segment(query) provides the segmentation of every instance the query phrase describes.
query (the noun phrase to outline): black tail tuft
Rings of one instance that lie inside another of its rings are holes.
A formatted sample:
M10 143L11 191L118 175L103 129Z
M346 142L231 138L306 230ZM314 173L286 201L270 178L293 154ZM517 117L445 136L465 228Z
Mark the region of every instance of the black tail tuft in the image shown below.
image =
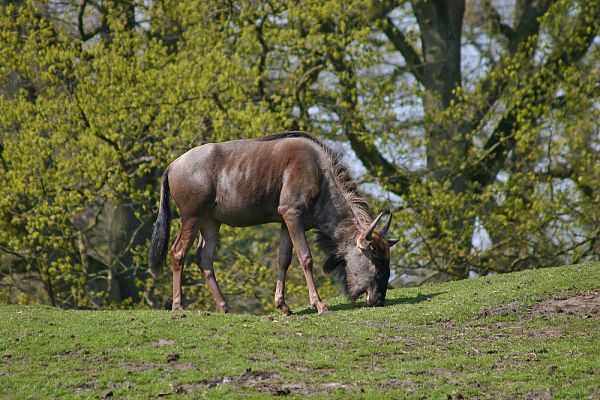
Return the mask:
M169 242L171 214L170 207L170 194L167 171L164 172L162 180L160 200L159 211L152 235L148 256L150 269L152 274L155 275L161 272L165 260Z

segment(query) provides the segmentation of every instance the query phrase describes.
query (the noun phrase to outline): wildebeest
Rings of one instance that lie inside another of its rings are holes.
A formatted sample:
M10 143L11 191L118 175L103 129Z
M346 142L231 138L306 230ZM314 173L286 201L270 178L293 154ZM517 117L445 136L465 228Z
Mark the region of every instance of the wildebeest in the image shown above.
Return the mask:
M170 209L169 196L173 198L181 214L181 230L171 249L173 276L173 309L182 309L182 273L186 256L196 236L200 232L199 246L196 257L204 277L221 312L228 312L229 308L216 280L213 268L219 229L222 223L235 227L243 227L275 222L281 223L279 246L279 266L275 297L275 305L286 315L292 313L284 300L285 276L291 261L293 247L303 268L308 288L310 303L320 314L328 310L315 288L312 271L312 257L304 232L314 227L318 234L318 243L329 255L322 268L328 273L337 272L342 279L348 296L354 300L366 292L367 304L371 306L384 305L390 271L389 267L390 249L394 242L385 239L391 220L391 213L385 226L380 232L376 227L383 213L371 221L365 202L357 193L357 189L339 155L330 149L321 141L308 133L295 131L280 133L256 139L204 144L188 151L168 166L163 175L158 216L152 236L149 254L149 264L153 273L158 273L165 259L169 240Z

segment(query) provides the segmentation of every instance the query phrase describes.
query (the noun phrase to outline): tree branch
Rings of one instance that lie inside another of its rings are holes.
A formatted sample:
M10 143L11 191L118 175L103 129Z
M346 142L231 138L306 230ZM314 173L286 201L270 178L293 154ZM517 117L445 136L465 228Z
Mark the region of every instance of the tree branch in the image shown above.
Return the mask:
M544 15L552 4L558 0L536 0L532 1L526 0L520 0L516 2L515 9L515 14L516 26L512 29L512 33L509 39L509 54L514 55L521 44L525 42L530 37L538 33L539 31L540 17Z
M514 56L520 47L527 42L539 32L539 18L544 15L555 0L544 0L535 2L523 1L518 1L515 7L515 13L518 19L516 30L506 26L504 34L509 39L508 52L508 56ZM497 74L489 73L479 86L481 88L482 98L473 109L465 124L466 130L469 131L479 125L485 116L492 108L502 94L507 82L503 79L497 80ZM501 61L494 67L494 71L498 72L506 68L506 61ZM486 148L487 151L498 143L499 139L495 139ZM500 17L494 8L492 17L499 22ZM504 121L505 126L510 123L510 118ZM489 1L486 1L485 7L488 7Z
M408 174L402 173L396 166L385 159L375 145L371 135L366 134L367 130L363 120L359 117L358 106L356 98L356 80L353 68L342 56L336 57L330 56L330 60L336 72L340 78L342 104L336 103L336 111L342 121L344 128L344 132L350 142L352 148L365 167L374 175L381 179L389 185L388 189L400 195L407 193L411 183L411 178ZM358 123L358 130L354 127ZM355 121L350 120L354 117ZM351 113L353 117L349 117Z
M0 251L2 251L8 254L12 255L21 259L25 259L26 257L0 244Z
M491 0L485 0L483 3L484 12L490 19L492 26L492 32L501 34L511 41L514 35L514 31L511 26L506 24L502 23L500 14L498 12L491 3Z
M424 84L424 75L423 62L414 47L408 41L405 35L398 29L390 18L386 17L383 26L383 31L394 46L402 55L416 79L422 84Z
M119 146L116 142L102 134L94 130L93 134L98 138L103 141L105 142L115 149L115 150L120 151L120 147ZM91 125L84 111L80 105L78 100L75 101L75 102L79 110L81 116L84 123L84 125L87 129L91 129Z
M595 2L584 2L579 15L575 24L575 30L558 48L555 53L550 56L545 64L539 68L541 78L530 80L536 82L530 91L535 99L529 99L530 102L534 102L538 99L544 99L547 95L552 86L549 81L560 75L561 65L570 65L584 56L597 34L600 17L600 6ZM520 105L513 105L502 118L485 145L483 150L490 154L472 168L472 173L474 180L484 186L494 182L497 174L504 163L508 154L516 145L516 141L513 136L513 132L518 129L517 115ZM551 0L539 2L546 5L546 11ZM537 27L539 30L539 24L536 20Z
M92 0L83 0L83 2L79 5L78 9L77 20L77 25L80 36L82 41L85 42L90 39L94 37L107 29L106 23L103 16L101 19L102 23L90 32L85 32L84 24L84 20L85 10L88 4L92 5L95 8L102 14L106 14L107 10L100 5L96 2Z
M568 179L572 181L581 191L588 198L592 199L594 195L594 189L588 185L582 182L578 178L578 174L574 171L572 167L562 164L557 164L555 167L543 173L541 173L538 175L559 179Z
M366 168L375 176L379 177L387 185L386 189L390 190L400 195L407 193L412 180L416 178L400 169L384 157L375 145L372 135L366 134L367 129L358 111L356 78L353 67L345 57L344 48L338 48L337 51L330 51L327 57L339 79L341 91L341 102L337 99L330 101L343 124L344 133L349 140L353 150ZM365 11L362 16L370 23L382 18L399 4L394 0L383 1L375 1ZM335 29L335 22L331 19L326 19L321 25L321 29L326 33L332 33ZM313 76L318 76L318 68Z

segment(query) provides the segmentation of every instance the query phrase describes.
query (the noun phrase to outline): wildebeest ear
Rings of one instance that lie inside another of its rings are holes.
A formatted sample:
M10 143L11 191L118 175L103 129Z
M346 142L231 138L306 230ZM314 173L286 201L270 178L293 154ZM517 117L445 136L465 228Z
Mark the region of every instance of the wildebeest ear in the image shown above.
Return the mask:
M322 267L324 272L328 274L332 273L336 270L338 266L344 263L344 259L334 254L331 254L325 261Z
M397 239L388 239L388 241L390 248L394 246L399 240Z

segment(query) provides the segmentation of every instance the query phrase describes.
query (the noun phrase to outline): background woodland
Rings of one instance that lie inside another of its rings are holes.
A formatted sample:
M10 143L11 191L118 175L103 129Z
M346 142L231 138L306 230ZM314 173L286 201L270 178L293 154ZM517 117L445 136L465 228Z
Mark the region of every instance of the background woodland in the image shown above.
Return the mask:
M401 240L392 253L394 284L414 284L600 259L600 2L592 0L281 1L85 0L77 1L0 1L0 303L45 303L68 308L163 307L170 306L170 272L155 279L148 274L145 254L156 213L161 172L176 156L201 143L256 137L285 130L307 130L343 152L373 210L389 208L395 212L391 235ZM277 225L245 229L223 228L216 266L217 276L235 311L271 311L276 272ZM196 264L186 265L187 305L207 310L213 306ZM306 304L306 291L300 268L292 266L287 290L294 302ZM324 298L338 292L336 285L321 273L317 283Z

